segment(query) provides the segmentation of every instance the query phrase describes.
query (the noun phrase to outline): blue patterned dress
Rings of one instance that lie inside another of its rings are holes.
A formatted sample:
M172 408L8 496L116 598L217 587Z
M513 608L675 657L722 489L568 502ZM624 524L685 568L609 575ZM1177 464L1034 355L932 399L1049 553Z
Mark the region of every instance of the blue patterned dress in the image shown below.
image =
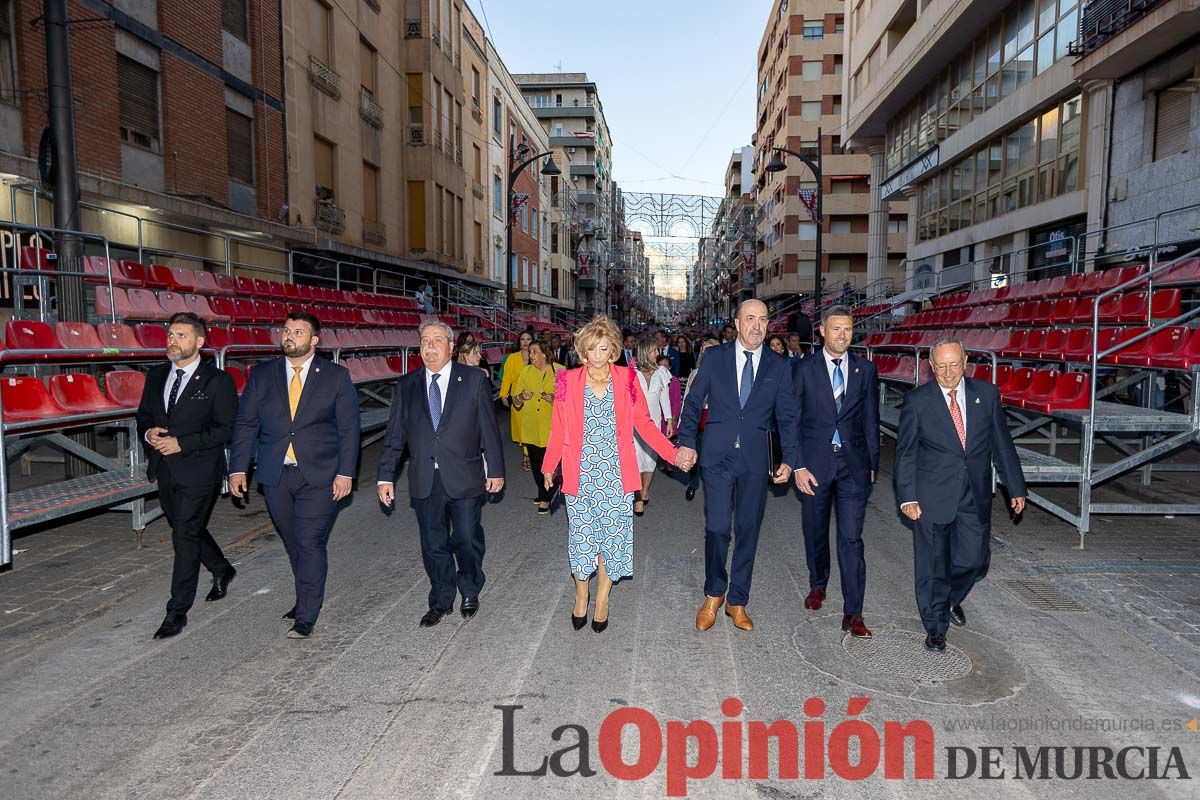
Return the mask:
M568 555L572 573L581 580L591 576L597 570L597 555L602 556L608 576L614 580L633 575L633 540L632 493L623 492L616 436L616 425L612 384L603 398L596 397L589 385L584 386L585 405L579 491L575 496L565 495L569 524Z

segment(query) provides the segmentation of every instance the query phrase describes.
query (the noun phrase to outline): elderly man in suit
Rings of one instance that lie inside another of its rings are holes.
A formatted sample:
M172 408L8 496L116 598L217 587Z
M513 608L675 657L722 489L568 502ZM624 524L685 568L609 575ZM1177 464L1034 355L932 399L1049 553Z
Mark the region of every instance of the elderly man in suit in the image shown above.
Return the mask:
M409 492L417 516L423 562L431 584L427 610L419 622L421 627L431 627L452 611L455 594L461 594L460 612L464 618L472 618L479 611L479 595L485 580L482 564L485 548L480 512L487 493L497 493L503 488L505 475L504 456L489 383L481 371L452 361L453 333L443 321L432 319L420 324L420 349L424 367L398 379L378 470L378 497L388 508L394 503L394 482L406 445L410 453Z
M810 590L804 605L810 610L819 610L825 597L830 571L829 526L831 511L836 507L838 564L843 602L842 630L862 639L872 635L862 618L866 574L862 533L867 500L878 470L880 445L878 376L873 363L848 352L853 336L853 316L850 308L835 304L824 311L819 329L825 345L811 357L792 361L794 386L801 420L795 482L801 493L803 530Z
M694 462L700 416L707 403L708 411L701 464L705 493L705 599L695 622L700 631L711 629L728 592L727 614L739 630L753 630L753 624L746 611L758 538L766 501L768 480L783 484L789 479L796 456L798 419L789 361L764 346L768 319L767 305L757 300L746 300L738 307L735 340L708 350L685 399L679 430L680 453L686 461ZM767 434L776 428L781 442L782 464L775 468ZM732 530L736 533L730 572L726 567Z
M929 359L935 379L906 393L899 422L894 471L895 493L901 512L913 522L916 599L926 633L925 648L936 653L944 651L948 622L961 626L967 623L962 604L975 583L985 576L989 567L992 492L991 469L994 463L1008 488L1012 513L1019 516L1025 507L1026 491L1019 458L1006 424L999 393L992 383L964 377L967 356L960 340L942 336L931 347Z
M231 450L229 483L232 495L242 497L247 490L247 472L253 454L256 458L256 477L263 487L268 509L285 548L295 577L295 606L282 616L292 622L288 638L309 639L323 604L328 568L327 542L337 514L338 502L350 494L357 465L361 421L356 390L347 369L315 355L321 329L319 319L305 311L288 313L280 332L283 357L261 363L251 374L242 393Z
M213 576L213 586L204 600L213 601L224 598L236 571L206 528L225 468L225 448L231 437L238 404L233 378L210 362L202 361L200 354L207 332L205 322L190 311L173 314L168 325L166 356L169 362L152 368L147 377L137 414L138 431L147 448L149 480L157 482L161 507L171 528L174 553L170 598L165 619L153 636L157 639L178 635L187 623L187 614L195 598L201 563Z

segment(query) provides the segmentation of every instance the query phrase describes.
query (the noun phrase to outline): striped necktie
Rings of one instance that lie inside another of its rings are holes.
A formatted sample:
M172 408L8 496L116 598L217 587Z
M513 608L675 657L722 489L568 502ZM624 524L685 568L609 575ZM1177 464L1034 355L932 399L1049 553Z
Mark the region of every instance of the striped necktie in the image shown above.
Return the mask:
M841 367L842 358L831 359L834 366L832 380L832 384L835 406L840 415L843 403L845 387L845 383ZM841 441L840 434L835 426L834 434L832 439L832 443L837 446L841 446Z

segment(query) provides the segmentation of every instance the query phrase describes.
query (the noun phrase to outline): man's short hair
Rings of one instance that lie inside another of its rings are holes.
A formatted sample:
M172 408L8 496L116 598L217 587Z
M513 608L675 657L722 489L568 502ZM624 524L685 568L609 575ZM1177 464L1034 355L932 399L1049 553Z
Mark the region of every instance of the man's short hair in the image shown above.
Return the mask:
M937 338L930 347L929 354L929 359L932 360L933 352L940 347L946 345L953 344L959 347L963 357L966 358L966 349L961 339L956 336L946 335Z
M419 324L418 331L419 337L423 338L425 332L428 328L435 327L439 327L445 330L449 342L454 342L454 335L451 326L439 318L432 317L424 320Z
M319 319L310 312L299 310L288 311L284 321L303 321L308 323L312 327L312 336L319 336L321 327Z
M190 312L177 312L172 315L168 323L168 327L175 324L186 324L191 326L196 337L201 337L206 338L207 334L207 327L204 320L194 313Z
M853 311L849 306L836 304L829 307L823 311L820 324L825 325L831 317L850 317L853 321Z

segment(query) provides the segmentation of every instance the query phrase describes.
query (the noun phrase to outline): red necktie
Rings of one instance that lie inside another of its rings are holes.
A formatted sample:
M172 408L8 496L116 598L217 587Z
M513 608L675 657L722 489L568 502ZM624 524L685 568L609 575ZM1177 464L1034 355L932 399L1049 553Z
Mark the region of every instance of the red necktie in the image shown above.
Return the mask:
M949 408L961 445L965 451L966 441L965 425L962 414L956 399L958 389L953 389L949 391Z

